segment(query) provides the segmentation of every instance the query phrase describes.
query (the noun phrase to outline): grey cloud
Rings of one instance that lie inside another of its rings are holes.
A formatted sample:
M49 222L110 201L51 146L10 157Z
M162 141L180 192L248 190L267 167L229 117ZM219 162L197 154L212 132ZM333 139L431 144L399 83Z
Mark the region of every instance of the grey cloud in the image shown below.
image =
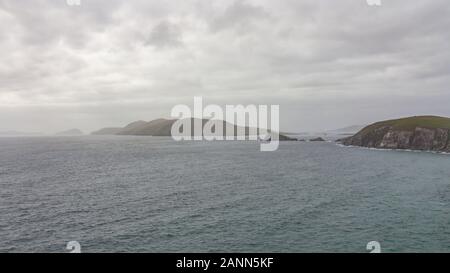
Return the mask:
M236 28L240 31L248 31L248 28L251 28L255 21L262 19L267 19L269 15L262 6L255 5L243 0L237 0L225 9L222 14L219 15L210 22L210 26L213 31L218 31L230 28Z
M154 46L158 48L175 47L182 46L182 35L181 31L178 26L167 21L162 21L153 28L148 39L147 38L146 44Z
M284 130L317 130L364 123L383 118L418 113L449 115L450 93L447 88L450 84L450 31L450 7L447 0L422 1L418 0L397 0L383 1L383 6L378 8L369 7L364 0L284 0L280 1L264 0L227 1L177 0L160 1L138 0L84 0L79 8L67 6L64 0L1 0L0 6L0 130L57 131L75 127L88 131L104 126L121 125L135 119L152 119L168 113L175 103L191 103L193 95L201 95L211 103L277 103L281 104ZM38 117L44 122L29 122L28 116ZM347 109L354 107L354 113Z

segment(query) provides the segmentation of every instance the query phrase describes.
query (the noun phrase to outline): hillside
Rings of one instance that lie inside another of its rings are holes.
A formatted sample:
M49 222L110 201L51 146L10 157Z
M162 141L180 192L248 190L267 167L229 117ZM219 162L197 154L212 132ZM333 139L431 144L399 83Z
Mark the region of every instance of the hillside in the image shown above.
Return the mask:
M91 135L113 135L118 134L121 130L122 132L123 128L110 127L108 128L103 128L97 131L92 132Z
M172 125L177 121L173 119L157 119L148 122L142 121L137 121L129 124L122 128L104 128L99 130L92 133L94 135L125 135L148 136L171 136ZM235 135L236 137L238 129L244 129L246 137L248 136L250 131L249 127L243 128L220 120L214 121L214 125L217 129L217 127L221 126L225 136L227 128L234 127ZM297 140L280 134L280 140L282 141ZM191 131L194 136L193 128L194 120L193 118L191 122L192 126ZM202 122L203 126L209 121L203 118Z
M339 140L342 144L347 145L386 149L404 149L419 150L440 151L445 152L450 151L449 140L450 118L434 116L417 116L412 117L383 121L375 123L364 128L352 137L346 138Z
M146 136L144 135L153 136L171 136L171 128L173 124L176 120L161 119L157 119L149 122L140 121L132 123L123 128L124 129L117 133L119 135L139 135Z

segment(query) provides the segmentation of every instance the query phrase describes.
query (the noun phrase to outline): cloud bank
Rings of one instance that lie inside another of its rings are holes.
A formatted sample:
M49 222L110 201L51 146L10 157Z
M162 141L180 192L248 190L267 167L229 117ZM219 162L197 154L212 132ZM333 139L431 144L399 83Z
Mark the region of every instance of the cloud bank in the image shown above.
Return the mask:
M363 124L381 119L418 114L449 115L450 85L450 7L447 1L394 0L384 1L382 7L371 7L363 0L284 0L280 1L258 0L178 0L160 1L138 0L81 0L81 6L68 6L65 0L0 0L0 130L58 131L74 127L89 131L100 127L121 125L134 120L167 117L175 104L192 102L193 96L203 96L206 103L225 104L280 104L282 129L299 131L331 129L354 124Z

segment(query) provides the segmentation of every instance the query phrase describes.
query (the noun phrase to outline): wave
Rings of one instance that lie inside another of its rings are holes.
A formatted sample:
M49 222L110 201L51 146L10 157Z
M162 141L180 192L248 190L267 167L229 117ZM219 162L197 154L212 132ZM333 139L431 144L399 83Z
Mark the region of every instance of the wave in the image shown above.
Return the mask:
M362 149L378 151L397 152L404 152L423 153L429 153L441 155L446 155L446 156L450 155L450 152L433 151L423 150L402 149L379 148L368 147L360 146L348 145L344 145L340 143L336 143L337 146L347 148L358 148Z

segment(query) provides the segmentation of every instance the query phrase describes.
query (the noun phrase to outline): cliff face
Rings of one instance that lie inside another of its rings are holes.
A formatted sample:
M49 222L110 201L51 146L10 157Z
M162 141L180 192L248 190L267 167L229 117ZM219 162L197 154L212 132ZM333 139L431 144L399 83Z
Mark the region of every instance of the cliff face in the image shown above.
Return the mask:
M407 126L402 125L399 121L403 122L408 119L403 119L374 124L363 129L354 136L339 140L342 144L347 145L386 149L405 149L431 151L450 152L449 129L444 122L441 129L437 123L427 125L426 122L418 122L415 124L409 120ZM425 117L429 119L433 117ZM409 119L413 119L418 117L410 118Z

